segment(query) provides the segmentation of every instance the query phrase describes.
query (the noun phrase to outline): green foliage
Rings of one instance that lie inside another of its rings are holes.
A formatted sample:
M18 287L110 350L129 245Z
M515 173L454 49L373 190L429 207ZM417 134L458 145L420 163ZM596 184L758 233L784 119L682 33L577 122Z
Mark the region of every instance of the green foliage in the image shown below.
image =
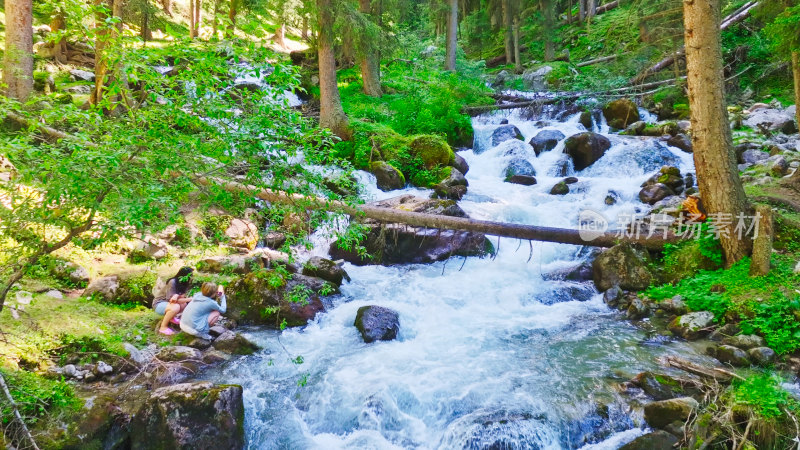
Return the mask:
M800 4L798 4L787 8L776 17L772 23L767 25L764 30L765 34L770 37L772 48L777 54L788 60L789 52L795 52L800 51L800 36L797 31L800 27Z
M797 410L797 401L780 385L783 381L778 375L763 373L752 375L743 380L733 380L733 398L735 403L750 407L764 419L775 419L783 417L786 410Z
M228 241L228 237L226 235L226 231L233 219L233 216L225 215L207 214L202 217L198 223L206 237L213 243L223 243Z
M715 258L709 258L703 254L703 248L701 244L698 240L687 240L676 244L669 244L665 245L660 267L663 280L667 282L674 283L686 278L694 275L701 270L715 270L721 268L721 262Z
M5 380L11 394L17 404L20 413L26 423L31 424L46 414L58 410L64 410L74 414L80 409L81 403L74 395L72 387L63 380L50 380L26 371L11 371L0 367L0 373ZM7 425L14 421L13 411L8 403L4 401L0 405L3 425Z
M743 331L748 334L757 333L764 335L767 345L780 354L788 353L800 347L800 322L794 312L800 312L800 300L796 295L791 299L781 292L774 292L769 300L762 302L754 301L749 306L753 316L742 321L741 326Z

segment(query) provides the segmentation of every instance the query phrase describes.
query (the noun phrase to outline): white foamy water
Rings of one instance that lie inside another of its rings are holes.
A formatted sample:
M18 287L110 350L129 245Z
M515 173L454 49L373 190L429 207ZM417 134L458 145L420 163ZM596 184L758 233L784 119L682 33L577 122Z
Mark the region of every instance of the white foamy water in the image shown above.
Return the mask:
M265 349L208 375L214 381L241 384L245 390L247 440L250 448L388 449L403 448L434 449L558 449L563 448L614 449L643 433L641 419L619 399L613 385L643 370L655 368L658 355L692 352L686 344L649 342L645 334L605 306L592 284L545 280L542 275L587 261L591 249L559 244L521 242L491 237L498 250L497 258L456 258L428 265L345 267L353 279L332 302L328 309L305 327L283 331L250 329L246 334ZM552 171L563 155L563 142L537 158L528 145L505 143L477 155L470 150L460 153L470 163L468 195L459 203L473 218L528 224L576 228L579 211L588 207L602 212L613 221L618 214L647 211L638 200L639 185L666 161L691 171L691 159L655 140L608 135L613 145L604 158L582 172L568 174L580 179L566 196L549 195L550 188L563 178ZM399 312L400 332L396 341L365 344L353 324L358 307L377 304ZM514 113L503 116L519 127L527 141L542 129L556 129L568 136L584 130L576 115L563 122L524 120ZM511 158L504 153L512 147L536 168L537 186L516 186L503 181L504 170ZM371 175L361 174L369 199L381 199L408 192L428 196L428 191L413 189L384 193L377 190ZM499 117L475 119L476 139L487 143ZM611 207L604 203L610 190L620 199ZM302 365L289 361L302 355Z

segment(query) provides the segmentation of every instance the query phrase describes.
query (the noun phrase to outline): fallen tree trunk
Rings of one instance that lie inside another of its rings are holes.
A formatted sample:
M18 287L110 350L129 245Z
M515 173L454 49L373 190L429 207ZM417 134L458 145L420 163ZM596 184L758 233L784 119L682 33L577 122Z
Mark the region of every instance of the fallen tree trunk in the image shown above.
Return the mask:
M575 100L581 97L583 94L574 94L574 95L559 97L539 99L492 105L464 106L461 111L465 114L473 116L497 110L503 110L523 108L534 106L553 104L568 100Z
M331 212L344 214L356 218L368 218L388 223L399 223L417 227L478 232L494 236L526 240L601 247L611 247L620 243L628 243L637 244L649 249L658 250L663 248L665 244L675 243L681 240L680 236L656 237L643 237L621 236L621 233L609 232L594 233L589 240L585 232L575 229L566 229L480 220L407 211L364 204L356 205L334 200L276 191L218 178L193 175L191 179L198 185L205 186L216 184L231 193L243 193L268 202L298 206L307 209L320 209ZM6 116L21 125L36 128L50 140L75 139L75 137L39 123L30 121L10 111ZM96 146L88 141L85 145Z
M619 0L614 1L610 2L597 7L594 16L607 12L619 6ZM576 22L580 20L578 16L574 16L570 19L571 18L567 18L563 23L568 24Z
M584 67L603 62L605 62L613 60L619 57L621 55L610 55L612 56L608 56L594 59L582 62L576 64L576 67Z
M685 47L682 47L673 54L659 61L634 77L629 81L633 84L639 83L651 75L671 65L680 57L685 56ZM754 1L747 3L726 17L721 21L719 29L723 31L732 25L741 21L748 17L752 9L756 7L759 3Z

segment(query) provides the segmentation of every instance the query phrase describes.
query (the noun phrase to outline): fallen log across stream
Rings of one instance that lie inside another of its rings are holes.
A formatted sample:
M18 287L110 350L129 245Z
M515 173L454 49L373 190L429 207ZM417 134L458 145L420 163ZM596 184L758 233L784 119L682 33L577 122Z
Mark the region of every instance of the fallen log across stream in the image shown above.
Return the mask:
M591 239L586 238L588 232L575 229L568 229L499 222L414 212L376 206L368 204L350 204L345 202L272 190L214 177L200 176L190 176L194 183L203 186L215 184L232 193L250 194L255 198L269 202L299 206L308 209L322 210L348 215L354 218L367 218L387 223L397 223L417 227L475 232L483 233L487 235L525 240L602 247L611 247L620 243L628 243L637 244L649 249L656 250L663 248L665 244L675 243L681 240L680 236L657 237L627 236L620 237L620 233L606 231L591 233ZM95 145L40 123L28 120L12 112L7 112L7 117L22 126L35 128L53 142L67 139L91 146Z

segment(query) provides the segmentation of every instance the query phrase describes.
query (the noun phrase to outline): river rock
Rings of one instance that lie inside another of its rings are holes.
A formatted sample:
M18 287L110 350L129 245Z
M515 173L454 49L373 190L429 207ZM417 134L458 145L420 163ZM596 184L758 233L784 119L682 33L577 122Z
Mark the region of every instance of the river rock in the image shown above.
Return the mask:
M685 152L692 153L693 149L691 140L686 134L680 133L672 136L667 140L667 144L673 147L675 147Z
M626 313L626 317L630 320L638 320L644 318L648 316L650 312L649 308L640 298L636 297L631 301Z
M584 132L569 137L565 142L565 153L572 158L575 170L579 171L584 169L600 159L611 146L609 139L599 134L590 132Z
M112 373L113 371L113 367L107 363L103 361L99 361L95 366L95 370L94 371L96 375L100 376L104 376Z
M795 123L795 118L785 110L769 108L760 108L754 111L751 111L747 118L743 121L744 125L764 133L769 133L778 132L786 134L792 134L797 132L797 126Z
M663 428L675 422L685 422L693 412L697 409L699 405L697 401L690 397L682 397L673 399L658 401L647 404L644 408L644 418L649 425L655 428Z
M669 325L669 329L675 334L687 340L695 340L709 333L709 328L713 325L714 316L713 313L706 311L699 311L690 313L677 317Z
M765 341L762 337L755 335L737 335L724 338L721 342L725 345L733 346L739 348L743 350L748 350L757 347L761 347L765 346Z
M500 126L494 130L491 136L491 147L494 147L506 141L515 139L518 140L523 140L523 136L519 129L513 125L508 124Z
M760 150L755 149L751 149L743 152L741 158L741 162L744 164L755 164L761 161L769 159L769 154Z
M374 161L369 164L369 170L376 178L378 188L383 191L388 191L405 188L406 181L404 176L398 169L383 161Z
M444 260L452 256L480 256L490 252L490 245L482 233L460 231L427 229L408 226L401 224L391 224L383 225L377 221L367 219L362 223L368 227L367 234L362 244L373 258L364 257L352 251L339 248L337 241L331 245L329 254L334 259L342 259L358 265L375 264L391 265L400 264L427 263ZM372 203L371 205L408 211L456 217L467 217L466 213L452 200L425 199L411 195L405 195Z
M658 183L644 187L640 192L639 197L640 201L647 204L653 205L664 198L675 195L675 192L671 190L668 186L662 183Z
M168 346L162 348L155 356L160 360L166 362L198 361L202 360L202 353L195 348L187 346Z
M399 314L391 309L379 306L370 305L361 307L358 309L354 324L361 334L364 342L369 343L379 340L391 340L395 339L399 331Z
M257 245L259 238L258 229L254 223L245 219L233 218L225 232L225 234L229 240L229 244L234 247L246 248L248 250L253 250Z
M492 87L495 88L504 86L506 82L510 80L513 76L506 70L502 70L498 72L491 84Z
M680 315L688 313L688 308L680 295L677 295L672 298L663 300L658 304L658 308L668 314L675 315Z
M95 73L87 71L78 69L73 69L69 71L69 72L72 77L79 81L94 82L95 80Z
M624 129L629 125L640 120L640 116L637 105L629 99L619 99L610 102L603 107L603 114L610 127L618 129Z
M766 367L774 363L777 355L775 351L768 347L757 347L750 349L747 353L751 361L755 364L762 367Z
M351 281L350 277L344 269L333 261L317 256L311 258L303 265L302 274L323 279L332 283L338 286L342 284L343 280Z
M745 367L750 365L749 357L745 351L736 347L728 345L721 345L716 350L716 358L721 362L729 364L736 367Z
M525 70L522 76L524 88L534 91L545 91L549 89L548 75L554 70L552 66L544 66L537 68L533 68Z
M82 296L89 297L98 296L107 301L113 301L117 296L120 285L120 280L118 276L113 275L111 276L102 277L92 281L83 292Z
M241 449L245 446L244 427L244 408L242 396L242 387L237 385L214 385L209 382L196 382L163 387L154 391L134 416L130 424L131 434L131 448L134 450L159 448L164 449Z
M570 190L567 184L563 180L555 185L551 188L550 193L552 195L564 195L569 194Z
M767 166L771 174L776 177L781 177L785 175L788 171L789 165L785 158L781 155L775 155L767 159Z
M306 324L325 309L321 299L322 293L331 294L338 293L338 288L330 283L319 278L298 274L292 274L282 287L276 288L270 284L269 276L257 276L251 273L231 283L227 288L228 308L226 315L240 323L245 323L276 326L280 325L280 320L285 319L288 326L301 326ZM301 291L310 293L297 301L291 301L287 293ZM272 277L279 277L278 273L273 273Z
M673 450L678 442L678 438L671 434L662 430L658 430L639 436L632 441L620 447L619 450Z
M513 184L517 184L527 186L538 184L536 178L532 176L520 175L515 175L505 180L505 181Z
M557 130L542 130L528 142L533 148L537 156L543 152L549 151L556 147L559 141L563 140L565 136L563 133Z
M619 286L612 286L603 293L603 301L610 307L616 307L623 298L624 294L622 290Z
M465 175L469 172L469 166L466 160L461 156L457 153L455 153L454 161L452 165L455 168L462 174Z
M212 346L217 350L239 355L247 355L251 354L259 349L259 347L240 334L229 330L224 332L214 339Z
M646 250L636 248L628 244L619 244L601 253L593 262L593 279L598 291L604 291L618 285L622 289L636 291L645 289L650 286L653 276L648 267L649 257Z
M228 270L235 273L243 274L251 272L248 262L248 258L243 255L225 255L223 256L213 256L202 259L197 264L197 269L204 272L213 273L221 273Z
M647 123L641 120L632 123L626 127L624 131L620 134L635 136L639 136L642 135L647 127Z
M657 401L670 399L675 397L671 386L660 382L659 377L663 380L668 380L669 378L662 375L657 376L651 372L642 372L631 380L633 384L642 388L645 393Z
M505 178L506 181L515 176L525 176L532 177L536 175L535 170L531 163L529 161L519 158L515 158L509 163L504 172Z

